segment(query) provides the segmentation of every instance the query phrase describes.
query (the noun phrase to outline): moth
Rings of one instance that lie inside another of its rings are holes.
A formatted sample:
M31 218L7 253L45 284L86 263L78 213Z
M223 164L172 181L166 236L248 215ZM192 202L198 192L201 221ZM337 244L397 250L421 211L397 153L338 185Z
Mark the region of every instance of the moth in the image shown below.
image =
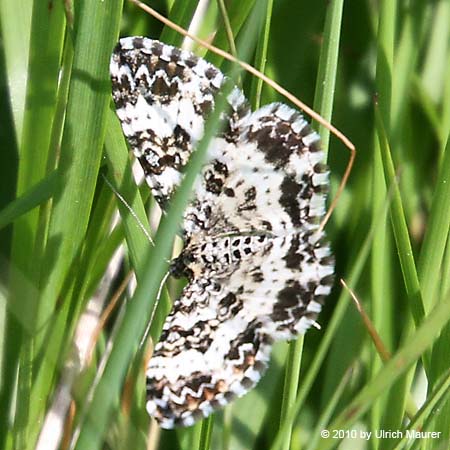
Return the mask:
M272 103L253 112L241 90L235 87L226 97L228 108L222 115L224 126L209 144L206 161L198 177L182 223L183 251L172 263L171 271L175 276L186 277L188 282L166 320L161 337L147 368L147 411L165 428L190 425L254 387L267 367L272 345L277 340L293 339L313 325L333 284L334 260L319 224L324 215L329 173L319 143L319 135L311 129L301 113L281 103ZM128 37L120 40L112 55L110 68L114 100L123 131L135 156L140 162L153 195L164 211L181 180L188 160L204 133L205 122L214 107L226 78L215 66L187 51L144 37Z

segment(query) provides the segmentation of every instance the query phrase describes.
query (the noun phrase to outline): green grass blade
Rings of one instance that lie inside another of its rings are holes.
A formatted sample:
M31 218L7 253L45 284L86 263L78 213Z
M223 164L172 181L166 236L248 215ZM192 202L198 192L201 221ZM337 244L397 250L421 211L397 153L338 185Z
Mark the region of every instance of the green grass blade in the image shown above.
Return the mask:
M411 9L405 14L400 39L395 51L396 70L392 75L393 84L392 89L391 118L391 122L394 139L395 144L400 137L401 125L405 117L405 108L407 104L404 100L407 94L411 81L411 74L414 73L414 68L417 61L421 41L424 36L425 27L423 19L427 6L426 2L420 1L415 3Z
M325 20L324 39L324 44L321 51L316 87L314 109L320 113L325 120L330 121L332 114L339 48L340 36L342 22L343 0L330 3ZM291 409L294 404L294 400L297 393L298 377L300 370L301 358L299 357L303 344L301 341L294 348L295 352L291 351L289 354L289 360L286 365L289 371L285 384L285 391L283 395L283 409L280 429L283 429L283 443L280 447L286 450L290 449L290 444L292 432L292 423L287 420L288 425L284 426L284 422L289 415L287 408ZM321 126L320 131L322 148L326 154L328 152L329 136L329 131Z
M338 403L339 402L348 383L352 372L351 366L344 375L338 385L335 391L330 399L329 403L321 415L312 433L312 438L306 450L312 450L316 449L319 440L321 435L321 431L327 429L327 425Z
M419 262L420 266L421 283L434 304L441 301L441 297L445 296L449 289L450 269L450 207L448 199L450 198L450 138L449 138L437 181L430 215L429 224L425 237ZM450 340L450 326L447 326L441 334L434 345L432 353L431 370L429 381L429 392L434 387L448 367L448 351ZM448 399L438 411L435 418L435 430L442 430L445 439L450 439L450 402ZM430 263L434 270L430 270Z
M177 24L185 28L188 28L194 14L195 10L198 5L197 0L175 0L175 1L170 10L168 17ZM178 33L170 28L165 27L161 33L160 40L173 45L180 46L184 38Z
M393 326L393 305L395 304L391 286L392 280L392 237L386 220L378 229L374 237L371 258L371 272L372 313L374 324L381 338L389 350L394 346ZM392 83L396 28L397 2L388 0L381 3L377 35L377 62L376 73L377 99L384 122L390 130L391 115ZM371 408L371 429L396 429L401 423L404 413L404 404L409 385L407 381L411 378L404 377L384 396ZM374 135L374 148L372 174L372 213L375 221L379 208L385 201L387 193L380 146ZM374 348L371 353L372 357L371 366L372 378L380 370L382 363ZM375 446L380 443L376 439ZM385 405L391 405L388 409Z
M399 450L403 448L408 444L409 438L406 430L412 430L416 431L424 429L422 427L424 420L432 414L437 404L441 403L450 393L450 369L448 369L443 375L425 402L415 416L411 420L407 427L402 429L402 438L398 440L393 450Z
M445 244L449 236L450 224L450 159L450 136L449 136L435 189L430 215L429 221L420 255L418 266L421 283L421 287L426 304L426 308L430 308L435 302L435 295L439 287L442 273L435 268L441 267L444 254Z
M265 73L269 40L273 8L273 0L267 0L267 5L264 26L262 30L262 35L258 42L254 66L258 70L262 73ZM260 106L262 90L264 83L260 78L253 77L252 80L251 93L250 98L252 102L252 106L254 110L258 109Z
M447 63L445 80L445 84L443 90L442 109L441 118L442 116L441 126L440 141L442 144L442 149L446 148L445 147L445 143L450 133L450 50L447 55Z
M112 181L116 189L128 204L135 215L135 218L131 215L129 210L124 206L120 200L117 200L126 231L127 245L133 266L136 271L138 280L140 280L145 270L144 264L147 253L147 249L151 244L138 226L137 219L142 223L148 232L150 232L148 221L144 206L137 187L132 176L130 160L128 156L128 151L120 124L115 113L111 109L108 114L108 131L106 135L105 142L106 155L111 174L106 177L112 176Z
M410 338L392 358L380 371L376 377L362 389L360 393L353 399L332 423L329 427L330 431L334 430L347 429L353 424L369 409L374 400L395 382L406 370L420 358L433 341L450 319L450 295L445 300L438 304L422 323ZM328 439L321 441L318 449L325 450L333 447L337 442L333 439Z
M28 68L29 58L29 48L33 2L32 0L5 0L0 3L0 26L3 44L3 49L5 57L5 65L8 82L9 97L15 130L16 139L19 140L22 135L24 114L25 110L25 97L27 89Z
M325 20L323 40L323 45L321 50L314 102L314 110L318 112L325 120L330 121L332 116L337 71L342 23L342 19L344 0L332 1L329 5ZM330 131L323 126L319 126L319 133L321 137L321 145L323 150L328 153Z
M430 31L431 35L428 40L427 53L424 61L422 78L424 87L434 102L438 102L440 99L445 78L445 72L449 50L450 24L450 4L444 1L438 3L433 13L435 17L434 25Z
M21 216L25 214L51 198L56 190L59 182L61 178L59 173L54 171L39 182L29 190L4 208L0 213L0 229L8 225Z
M414 257L408 231L400 194L397 184L395 182L395 170L391 156L389 143L381 117L376 108L377 127L378 135L382 152L383 162L386 178L389 184L392 184L394 191L391 212L391 219L401 266L410 303L411 311L415 321L416 325L420 324L425 314L424 304L423 304L419 281L415 265Z
M142 280L146 270L145 266L148 248L152 245L138 225L138 220L149 233L150 228L141 197L132 175L128 151L120 124L115 113L110 111L108 117L108 129L105 140L105 146L107 159L113 184L122 197L126 201L133 212L133 216L118 198L119 210L124 224L126 241L131 263L135 271L138 282ZM163 322L170 308L171 303L166 290L163 290L161 299L157 305L157 309L151 325L150 334L154 339L158 339L162 328Z
M40 334L36 336L36 349L41 359L39 384L34 383L33 390L39 394L35 399L30 415L30 423L37 435L38 418L42 415L52 383L55 356L46 354L59 348L62 343L56 340L49 349L45 339L50 331L61 339L65 332L64 318L68 310L70 296L65 296L59 315L54 319L55 305L64 283L71 284L66 279L76 256L81 250L81 246L87 227L97 176L103 144L106 114L110 96L108 66L111 50L116 39L121 5L120 0L114 7L110 4L85 2L77 4L73 67L59 162L60 188L55 197L51 214L45 260L42 268L42 290L35 325L39 330ZM95 40L91 33L95 29Z
M217 0L218 6L220 13L220 17L224 27L226 34L229 48L230 52L233 56L237 57L237 51L233 33L230 22L226 7L224 1L225 0Z
M303 336L298 339L289 343L289 349L286 362L284 384L280 420L280 428L289 416L289 413L295 405L299 382L299 377L302 358L303 344ZM283 436L284 441L282 446L283 450L289 450L291 444L292 432L292 428L289 427L285 432Z
M256 4L255 0L241 0L238 2L231 2L228 8L228 15L235 40L239 41L239 34L241 31L245 32L245 28L244 26L245 22L250 20L251 13L254 8L261 8L265 5L261 2ZM218 29L218 30L214 40L214 45L222 49L227 50L228 48L228 41L225 29L223 28ZM206 56L207 60L218 67L219 67L222 62L222 57L211 52L208 52ZM260 16L264 18L264 15Z
M22 134L18 137L20 157L16 191L18 198L45 176L51 138L51 130L56 104L59 64L59 60L62 48L64 27L64 17L61 3L49 12L47 5L35 0L33 7L29 46L29 57L26 92L22 130ZM34 354L30 331L36 314L38 302L36 289L21 280L22 276L29 280L32 286L38 286L38 266L33 262L40 257L37 248L44 237L39 233L39 211L35 209L15 220L11 255L12 262L19 271L13 271L11 282L11 290L10 303L19 304L27 314L22 315L21 346L17 384L17 395L14 422L14 446L25 449L30 447L29 429L31 411L30 395ZM9 364L15 364L15 357ZM14 275L21 273L18 278Z
M73 71L69 95L60 159L60 173L64 180L64 189L56 196L49 229L49 239L59 244L59 252L49 248L46 257L53 271L42 275L47 282L43 288L41 306L38 319L38 325L44 323L51 312L66 275L78 251L86 230L100 162L105 132L107 112L110 98L108 69L111 50L116 40L121 2L118 0L115 5L99 3L95 7L88 2L78 5L78 26L75 36ZM96 30L96 38L92 39L92 29Z
M198 448L200 450L209 450L211 447L212 434L214 422L214 416L210 416L202 422L201 434L200 435L200 440Z
M331 345L335 336L337 330L346 312L349 302L349 296L347 292L343 290L340 295L332 317L321 340L319 348L305 376L302 378L295 404L291 409L288 416L280 428L275 438L270 450L278 450L282 445L284 434L293 424L316 378L320 368ZM366 241L356 257L347 281L350 286L356 285L362 273L365 264L369 255L371 244L371 237L379 223L375 222ZM382 213L379 216L382 220L386 213Z

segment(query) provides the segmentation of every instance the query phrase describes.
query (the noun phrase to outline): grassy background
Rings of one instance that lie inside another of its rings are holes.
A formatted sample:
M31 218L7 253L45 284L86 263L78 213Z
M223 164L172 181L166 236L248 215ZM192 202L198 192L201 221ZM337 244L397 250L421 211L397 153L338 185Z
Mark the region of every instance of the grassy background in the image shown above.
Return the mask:
M147 327L171 245L195 173L201 163L201 152L191 168L185 184L155 238L155 248L149 245L134 217L119 203L102 175L106 175L147 227L144 206L149 191L135 187L125 142L111 105L108 62L118 35L146 35L180 46L183 38L127 2L122 10L122 0L103 2L78 1L65 10L62 1L3 0L0 4L0 145L0 252L0 449L26 449L58 447L57 426L43 432L46 413L51 409L61 387L68 387L78 404L68 419L60 414L66 430L60 448L92 449L149 448L172 449L310 449L321 448L377 449L404 448L443 449L450 447L449 355L450 339L450 254L448 242L450 215L450 1L347 1L313 2L294 0L225 2L229 24L238 49L256 40L248 60L329 119L352 139L358 150L356 165L327 229L337 261L336 273L356 292L392 358L382 363L358 312L338 282L319 319L323 330L311 330L302 342L276 344L270 369L255 390L209 420L192 428L161 433L150 425L145 409L142 361L147 345L139 346L143 331ZM122 296L118 312L103 326L92 363L84 361L77 336L85 330L77 326L87 305L102 295L108 304L119 281L105 289L104 284L115 250L125 242L125 270L135 270L139 285L131 301ZM213 37L219 48L231 48L218 3L212 1L195 30L202 37ZM193 0L154 1L151 5L182 26L189 27L198 2ZM439 439L408 440L400 437L357 439L361 431L410 429L441 432ZM285 100L251 76L241 74L244 90L254 105ZM333 193L342 175L348 156L344 146L331 137L328 151ZM164 291L149 332L156 338L170 301ZM194 50L227 72L232 66L198 47ZM321 439L320 429L341 430L340 439ZM111 222L118 206L122 217L112 230ZM328 134L321 129L325 150L328 146Z

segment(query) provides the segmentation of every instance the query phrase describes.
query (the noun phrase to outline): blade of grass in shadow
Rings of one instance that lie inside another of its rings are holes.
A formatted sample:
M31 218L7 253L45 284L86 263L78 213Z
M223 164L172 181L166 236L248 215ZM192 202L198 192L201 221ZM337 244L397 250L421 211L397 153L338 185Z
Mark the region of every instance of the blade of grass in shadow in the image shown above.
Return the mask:
M262 30L262 35L258 42L254 66L258 70L262 73L265 72L270 31L273 8L273 0L267 0L267 3L264 26ZM259 108L260 104L263 85L263 81L259 78L253 77L252 81L250 99L252 103L252 108L255 110Z
M442 113L438 105L432 101L431 97L427 93L419 76L417 76L412 80L413 86L412 99L420 105L427 120L431 126L432 131L435 133L439 140L440 146L441 149L445 149L447 134L443 137L442 132Z
M57 188L58 184L61 179L60 174L55 170L48 175L3 209L0 213L0 229L1 229L11 223L19 217L24 214L35 208L52 197Z
M31 31L27 93L22 136L19 137L20 160L17 187L18 197L44 178L51 137L51 131L56 105L59 69L59 61L62 49L64 26L64 17L62 5L58 4L50 13L47 4L34 3ZM38 211L36 210L18 220L15 226L13 248L12 254L16 266L35 283L35 268L29 251L33 248L37 229Z
M402 168L402 184L411 187L416 185L415 179L414 166L408 155L409 150L415 142L407 142L408 130L417 126L410 123L411 118L408 108L410 104L408 93L412 90L412 80L418 63L418 59L428 30L429 21L424 19L433 7L429 2L416 2L407 9L400 9L399 14L402 18L398 23L396 34L397 38L395 49L395 69L392 73L392 90L389 141L397 156L398 163ZM418 204L418 193L412 189L403 197L403 207L406 213L405 217L411 217Z
M430 35L427 41L426 55L424 59L422 77L424 87L434 104L441 100L442 88L446 76L445 72L448 54L448 45L450 34L450 6L448 2L438 2L433 12L434 18L433 25L430 30Z
M447 56L447 67L446 71L445 84L443 91L442 106L441 117L441 121L440 142L442 143L440 151L442 156L442 154L445 148L445 143L450 133L450 50Z
M50 12L46 3L34 1L30 34L28 71L22 133L18 138L19 146L19 167L17 181L17 196L21 195L45 177L47 160L51 138L51 129L55 111L58 83L59 61L63 43L64 17L62 5L59 4ZM40 264L35 263L42 260L36 243L42 241L43 237L39 235L39 209L34 209L22 216L14 223L11 257L11 262L19 270L12 273L10 302L20 306L24 313L20 318L22 322L19 359L16 406L14 421L14 429L15 447L23 449L31 448L33 444L30 440L30 427L34 423L30 418L32 406L30 399L35 355L33 345L33 333L29 334L32 329L39 303L37 289L28 289L29 285L14 277L18 272L30 281L31 285L39 286L38 280Z
M426 309L429 309L435 302L435 296L440 284L440 278L442 274L437 268L441 266L445 248L445 243L449 236L450 221L450 136L449 136L437 181L434 194L428 223L420 254L418 265L421 287L423 294Z
M350 428L371 406L376 399L387 389L394 384L397 379L408 370L411 365L415 363L432 344L442 329L450 319L450 296L436 306L403 346L379 372L376 377L369 382L346 407L333 422L328 428L332 436L332 431ZM323 439L318 447L319 450L326 450L333 447L337 444L335 439L330 438L328 439Z
M302 336L297 339L289 343L289 349L285 365L285 375L281 407L280 420L280 427L282 427L295 403L299 382L299 377L302 359L302 354L304 341L304 337ZM291 442L292 432L292 427L289 428L284 435L284 441L283 446L284 450L289 450Z
M124 230L122 225L120 222L114 229L107 234L103 234L101 240L97 239L96 243L100 248L95 251L89 258L85 258L88 262L82 267L86 267L86 272L90 271L85 280L88 286L83 286L82 293L82 298L89 298L94 295L94 291L98 288L98 284L104 275L108 265L111 261L111 259L118 248L123 242Z
M101 278L98 278L99 272L104 276L107 265L111 263L111 258L123 239L123 233L121 240L117 240L117 229L123 232L123 227L117 226L111 231L111 225L114 220L115 207L116 203L111 190L104 180L99 179L97 184L95 206L91 212L90 219L81 254L77 260L77 264L84 269L73 274L77 280L72 303L72 325L77 327L79 317L85 308L90 296L87 293L87 288L92 287L97 288L95 281L99 282Z
M381 116L376 106L375 112L377 131L382 153L383 163L387 183L392 184L394 189L393 196L393 201L391 209L391 219L405 285L409 299L411 311L415 321L416 325L420 324L425 314L424 306L420 289L419 279L417 273L407 225L403 210L402 202L400 192L397 184L394 184L395 176L395 171L391 155L389 143ZM429 367L428 356L425 360L425 368Z
M67 105L71 74L72 74L73 52L73 47L71 39L66 39L63 51L60 68L57 98L55 109L55 113L50 136L48 157L46 163L47 167L46 172L49 173L55 169L60 155L61 145L61 141L66 113L65 115ZM48 231L53 203L49 201L43 203L39 211L38 226L38 238L35 244L34 256L36 260L42 261L46 250ZM61 183L63 177L59 180Z
M73 66L59 164L59 173L64 181L54 199L48 234L48 243L41 275L41 286L42 290L35 325L40 330L36 338L36 350L41 357L40 374L41 385L34 384L33 389L40 394L33 403L33 409L30 413L30 421L33 427L33 434L37 434L39 423L38 419L44 410L54 375L51 355L47 355L48 344L45 340L50 327L58 326L64 328L64 323L54 319L55 305L64 283L71 284L66 278L81 247L87 227L103 145L106 114L110 96L108 70L110 53L118 31L121 6L121 0L117 0L114 4L83 2L77 3L77 9ZM61 300L60 313L64 315L71 297L65 295ZM64 332L55 329L51 332L62 337ZM55 347L63 343L54 342Z
M170 10L168 17L169 19L186 29L188 28L196 9L198 5L198 0L175 0ZM161 42L169 43L176 46L180 46L183 40L183 36L182 36L174 30L165 26L160 36Z
M389 143L380 109L375 105L375 122L385 178L387 183L392 184L393 192L393 200L390 212L391 222L401 269L410 307L416 326L420 324L425 314L419 281L417 273L411 244L399 188L398 184L393 184L395 179L395 171L391 157ZM405 412L407 397L414 376L414 366L398 380L396 385L392 385L388 401L393 407L387 409L384 415L382 426L391 429L397 429L401 426ZM429 375L430 367L430 356L428 350L422 357L425 370ZM403 331L403 341L408 342L411 326L406 319Z
M66 38L61 62L59 83L58 86L58 96L55 111L55 116L53 121L50 142L49 156L47 160L47 171L49 172L56 167L60 153L61 147L60 147L66 113L71 77L72 73L73 55L74 51L73 46L73 41Z
M77 9L78 15L78 26L75 36L73 68L59 166L65 180L64 187L58 194L55 200L50 223L49 234L50 245L46 257L52 270L42 275L46 282L43 288L41 308L39 312L38 323L43 323L52 310L68 270L80 246L86 230L100 162L106 125L106 115L109 102L110 86L108 74L109 56L116 37L120 18L121 0L117 0L115 5L85 3L81 3ZM96 30L96 38L93 39L92 30ZM55 244L60 248L55 252Z
M402 138L401 134L403 130L402 123L406 116L404 112L407 104L404 99L408 97L408 91L410 88L411 77L415 70L418 55L421 48L421 43L424 36L426 21L423 20L427 6L427 2L415 2L405 15L402 24L402 29L399 30L400 36L395 52L396 69L392 74L392 92L391 115L391 123L392 137L394 145Z
M220 14L220 17L222 21L227 38L228 45L231 54L235 57L237 57L237 51L234 38L233 30L232 30L226 6L223 0L217 0L217 2Z
M264 6L264 2L255 3L255 0L241 0L238 2L232 2L228 5L228 15L235 40L239 41L238 36L245 22L249 20L249 17L254 7L263 8ZM223 49L227 49L228 40L224 28L218 28L213 44L216 46ZM212 52L208 52L206 55L206 59L213 64L219 67L222 61L222 57Z
M432 368L436 373L436 375L433 374L433 378L429 384L429 391L431 391L431 386L435 389L439 384L439 378L437 382L435 379L439 373L444 373L448 366L448 351L450 339L450 325L447 325L441 334L438 342L435 346L433 354L433 359L434 359ZM435 408L429 418L429 422L431 422L431 428L442 432L442 438L450 442L450 397L446 399L439 408ZM446 358L442 361L437 358L443 357ZM450 269L445 273L450 274Z
M393 348L393 306L396 300L393 298L392 233L386 220L378 229L373 242L370 267L371 273L372 315L375 326L388 348ZM392 82L396 28L397 1L388 0L381 2L377 34L376 90L380 113L389 130L391 117ZM404 415L406 397L410 386L411 376L405 376L400 379L395 386L375 403L371 409L371 429L398 429L402 422ZM378 209L383 203L387 192L380 146L375 132L372 137L374 147L372 170L372 216L375 221ZM375 376L382 366L382 362L375 351L371 351L371 379Z
M321 50L317 80L314 105L314 109L319 112L325 120L330 121L332 115L337 66L341 28L342 22L343 0L338 0L329 4L325 20L323 42L323 46ZM283 429L283 443L280 448L287 450L290 448L293 422L287 421L288 426L283 425L289 415L288 410L294 405L297 394L298 377L300 372L301 359L297 356L302 353L303 340L297 340L289 354L289 360L286 365L289 369L289 375L296 378L290 380L286 378L283 396L283 412L279 430ZM321 126L320 130L322 150L327 154L329 142L329 131Z
M337 386L335 391L329 401L328 405L322 413L312 433L311 434L312 438L306 450L312 450L316 449L319 439L321 435L321 430L327 429L327 425L334 411L344 392L344 390L347 386L349 382L352 372L352 367L350 367L345 373L341 380Z
M419 262L421 281L423 287L429 290L430 300L434 304L440 301L440 297L447 291L450 277L450 212L450 137L449 137L437 181L432 203L430 216ZM431 365L431 373L428 380L429 384L428 390L431 391L443 373L448 369L448 351L450 343L450 325L441 334L433 347ZM450 439L450 401L448 400L434 415L436 430L443 430L443 434L446 439ZM431 266L435 270L430 270L429 263Z

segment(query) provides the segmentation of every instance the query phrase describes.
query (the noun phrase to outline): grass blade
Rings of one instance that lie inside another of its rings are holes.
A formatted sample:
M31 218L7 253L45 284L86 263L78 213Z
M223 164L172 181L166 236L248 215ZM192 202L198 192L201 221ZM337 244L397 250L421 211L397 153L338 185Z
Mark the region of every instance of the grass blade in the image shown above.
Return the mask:
M368 410L375 399L384 392L384 390L393 384L423 353L433 342L435 338L450 319L450 295L443 302L436 306L414 333L409 340L380 371L376 377L367 385L360 392L329 426L330 431L333 430L348 429L349 425L354 423ZM317 449L323 450L331 448L337 443L334 439L324 439Z

